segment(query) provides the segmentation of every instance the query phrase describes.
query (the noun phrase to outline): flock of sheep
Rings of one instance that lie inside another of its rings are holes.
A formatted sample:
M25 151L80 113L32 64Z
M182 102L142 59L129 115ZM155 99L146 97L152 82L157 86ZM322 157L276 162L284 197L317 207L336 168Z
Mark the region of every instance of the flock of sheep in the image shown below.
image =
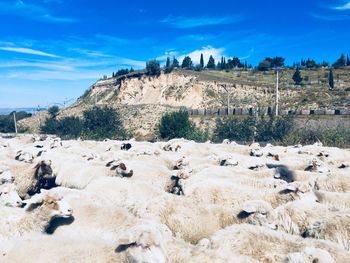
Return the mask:
M287 147L267 145L263 147L257 143L247 146L224 140L221 144L199 143L182 139L176 139L166 142L138 142L131 140L127 142L108 140L102 142L84 141L61 141L58 137L27 135L13 138L0 137L0 262L142 262L146 263L185 262L291 262L295 263L350 262L350 150L323 147L320 143L306 146L299 145Z

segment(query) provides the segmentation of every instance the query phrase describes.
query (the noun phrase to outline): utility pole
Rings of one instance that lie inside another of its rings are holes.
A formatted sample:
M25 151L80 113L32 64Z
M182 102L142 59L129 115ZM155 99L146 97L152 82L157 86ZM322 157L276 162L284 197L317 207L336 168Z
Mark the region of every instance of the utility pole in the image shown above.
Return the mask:
M224 89L227 93L227 114L229 115L230 100L229 94L230 95L229 91L224 85L223 87Z
M275 115L278 116L279 108L279 69L276 70L277 74L276 87L276 95L275 100L276 98L275 102L276 106L275 104L275 111L276 109Z
M16 113L14 110L13 114L14 122L15 132L17 136L17 128L16 117Z

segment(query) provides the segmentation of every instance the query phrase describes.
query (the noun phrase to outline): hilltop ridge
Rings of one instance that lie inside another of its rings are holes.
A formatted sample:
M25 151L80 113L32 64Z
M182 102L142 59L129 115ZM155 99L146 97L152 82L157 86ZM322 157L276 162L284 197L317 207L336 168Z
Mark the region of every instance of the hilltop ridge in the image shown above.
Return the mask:
M62 110L59 117L72 116L80 116L84 110L95 105L107 105L118 109L126 126L142 136L153 133L159 120L164 112L177 110L181 107L195 109L204 108L227 107L228 101L230 107L261 107L274 106L275 96L276 74L272 71L263 72L251 70L214 71L210 70L197 71L176 69L166 75L163 71L159 76L148 76L145 71L136 71L126 75L98 80L71 106ZM280 75L280 110L293 108L304 109L326 108L330 109L339 108L350 108L350 67L334 69L335 91L329 90L327 75L328 69L323 68L315 70L301 70L301 74L307 79L302 86L294 85L292 78L294 70L290 69L283 70ZM32 131L37 131L40 123L46 118L43 112L39 120L35 117L22 121L21 125Z

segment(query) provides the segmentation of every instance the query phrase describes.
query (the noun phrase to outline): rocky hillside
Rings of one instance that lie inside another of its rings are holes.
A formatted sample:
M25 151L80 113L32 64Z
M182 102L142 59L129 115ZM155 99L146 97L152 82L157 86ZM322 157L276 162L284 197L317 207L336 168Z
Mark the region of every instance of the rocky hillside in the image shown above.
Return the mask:
M178 69L169 74L163 74L155 77L147 76L144 72L139 71L115 78L99 80L95 83L70 107L63 110L59 116L80 115L86 109L96 105L107 105L117 108L122 116L125 126L140 136L145 136L154 131L156 124L165 111L171 111L183 107L195 109L200 108L227 107L228 100L231 107L273 106L276 81L276 74L272 72L240 71L191 71ZM334 70L336 91L329 91L327 75L328 69L310 70L302 70L301 74L304 79L302 86L296 86L292 80L293 70L284 70L280 75L280 109L299 108L350 108L350 67L347 68ZM39 123L43 121L34 118L21 122L21 125L33 131L37 130ZM46 116L40 115L43 120Z
M237 71L230 72L218 71L205 71L199 72L183 70L177 70L169 74L162 74L158 77L151 77L139 72L120 77L97 81L78 101L77 105L87 104L130 105L138 105L151 104L175 107L199 108L226 107L228 95L231 107L266 106L273 105L276 80L275 72ZM332 108L337 107L350 107L350 67L334 71L336 91L329 91L327 75L328 70L324 69L316 70L307 70L300 72L304 78L303 86L296 86L292 80L293 70L285 70L281 73L280 82L280 96L282 108L297 107L309 108L322 107Z

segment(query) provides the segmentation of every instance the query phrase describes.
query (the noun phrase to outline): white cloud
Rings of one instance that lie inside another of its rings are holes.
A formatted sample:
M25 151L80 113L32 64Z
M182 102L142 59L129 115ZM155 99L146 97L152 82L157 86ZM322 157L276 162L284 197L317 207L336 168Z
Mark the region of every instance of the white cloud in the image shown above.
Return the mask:
M0 50L4 51L20 53L24 54L28 54L42 56L49 57L58 58L59 56L52 54L44 52L38 50L34 50L29 48L25 48L11 47L0 47Z
M162 23L167 24L173 27L182 29L199 27L206 26L220 25L229 24L242 20L243 19L239 16L234 16L212 17L206 16L198 17L177 17L169 16L160 21Z
M332 9L339 10L350 10L350 1L348 1L348 2L340 6L337 6Z
M350 20L350 16L344 14L340 15L341 14L329 15L323 15L312 13L311 15L313 18L322 20L327 21L339 21Z
M185 56L190 56L194 64L199 64L200 62L200 58L201 54L203 54L205 65L208 61L210 56L212 55L215 60L216 63L220 60L222 56L226 56L224 54L224 49L222 48L215 48L211 46L207 46L200 49L196 50L182 56L181 56L178 58L180 62L184 59Z
M55 23L70 23L78 21L72 18L62 17L52 15L49 10L42 5L37 5L25 3L24 1L20 0L12 1L0 1L0 13L12 14L24 17L33 20L48 22Z

